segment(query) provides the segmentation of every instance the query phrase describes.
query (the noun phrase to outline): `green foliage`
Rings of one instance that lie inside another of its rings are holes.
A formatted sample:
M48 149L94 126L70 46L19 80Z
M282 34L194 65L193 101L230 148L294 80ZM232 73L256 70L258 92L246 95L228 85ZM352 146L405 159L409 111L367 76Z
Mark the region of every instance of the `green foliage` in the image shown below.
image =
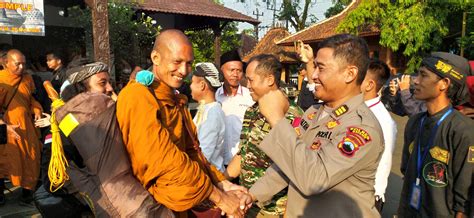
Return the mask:
M194 56L195 60L194 63L205 62L214 62L214 35L212 29L203 29L205 30L191 31L186 31L185 33L189 38L193 45L194 51ZM231 22L226 25L222 31L221 38L221 49L222 53L235 49L240 47L240 35L236 34L238 30L236 22Z
M333 1L334 5L327 9L327 10L324 14L326 18L332 17L333 16L343 11L347 5L348 5L352 2L349 0L337 0Z
M309 18L311 22L315 22L317 19L314 15L310 14L309 16L308 11L308 10L311 4L311 0L304 0L304 4L302 9L300 6L301 0L283 0L281 7L282 9L279 14L279 18L283 20L288 20L290 24L294 27L296 31L299 31L310 25L310 23L307 23L307 19ZM267 3L269 2L268 0Z
M151 49L154 38L160 31L160 27L155 25L156 22L151 17L138 15L138 18L134 19L135 15L135 11L133 8L133 4L120 3L111 0L108 4L108 9L110 46L116 61L122 59L137 63L136 57L131 54L136 54L140 48L147 48ZM69 9L71 16L76 24L83 27L86 33L86 38L92 38L92 17L90 8L81 9L77 6Z
M470 60L474 60L474 32L471 32L470 34L464 37L458 38L458 41L457 41L459 45L464 47L465 57L469 59Z
M448 4L436 1L419 1L415 0L393 1L386 0L374 1L367 0L360 4L358 8L348 15L345 20L341 23L337 29L338 32L348 32L357 34L369 25L374 25L380 28L380 44L395 51L401 50L408 59L406 72L412 72L420 65L422 54L439 49L443 42L443 38L447 36L450 31L450 26L447 19L451 16L462 16L462 10L468 9L468 4L463 1L458 1L455 3Z

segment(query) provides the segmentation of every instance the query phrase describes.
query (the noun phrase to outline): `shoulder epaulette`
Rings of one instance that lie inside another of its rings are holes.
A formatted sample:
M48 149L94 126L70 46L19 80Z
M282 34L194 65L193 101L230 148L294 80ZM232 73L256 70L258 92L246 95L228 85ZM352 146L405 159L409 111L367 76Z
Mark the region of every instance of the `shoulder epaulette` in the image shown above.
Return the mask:
M347 105L343 105L339 107L333 111L333 113L336 117L340 117L341 116L347 112L349 108L348 109Z

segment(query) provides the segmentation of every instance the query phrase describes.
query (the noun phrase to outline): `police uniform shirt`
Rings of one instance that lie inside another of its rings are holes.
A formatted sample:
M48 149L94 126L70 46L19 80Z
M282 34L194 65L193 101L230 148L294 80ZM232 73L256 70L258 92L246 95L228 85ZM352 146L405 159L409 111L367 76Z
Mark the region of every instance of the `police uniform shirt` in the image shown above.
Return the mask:
M422 117L426 115L426 112L421 113L414 116L409 120L406 126L401 168L401 171L404 175L404 182L402 190L398 212L400 217L454 217L457 211L466 213L469 211L470 201L468 194L472 181L472 177L474 158L474 135L473 133L474 125L473 121L459 112L454 110L447 116L437 129L431 145L427 145L432 130L438 121L451 106L449 106L432 116L426 116L421 137L421 149L420 156L428 149L427 154L422 163L420 176L421 198L420 209L417 210L410 206L411 194L417 175L417 158L418 136Z
M262 178L258 180L249 191L257 198L259 204L264 204L276 192L289 185L287 212L287 217L381 217L375 207L374 186L375 174L383 149L382 130L374 115L364 103L362 94L350 99L323 118L319 119L325 107L319 109L312 107L307 110L301 119L296 119L290 124L284 118L276 124L258 147L266 153L274 162Z
M248 89L244 87L239 85L237 93L234 97L226 94L223 86L218 89L215 94L216 100L221 103L223 112L225 113L225 129L224 146L225 150L224 159L224 164L227 165L235 154L238 152L238 148L244 115L247 108L253 105L254 103Z

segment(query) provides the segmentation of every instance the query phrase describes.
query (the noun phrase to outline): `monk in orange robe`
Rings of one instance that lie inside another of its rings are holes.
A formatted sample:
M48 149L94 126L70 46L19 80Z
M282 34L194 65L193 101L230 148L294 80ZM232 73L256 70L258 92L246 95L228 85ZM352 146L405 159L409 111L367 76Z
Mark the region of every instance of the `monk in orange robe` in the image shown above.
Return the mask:
M225 192L239 187L227 181L221 172L208 163L205 159L193 145L193 137L197 138L196 130L189 111L183 104L183 95L176 95L176 89L180 87L184 78L190 73L192 63L194 58L191 44L187 38L180 30L164 30L156 39L151 56L155 81L148 87L132 80L119 94L117 104L117 118L131 162L134 174L143 185L154 197L158 202L175 211L184 213L176 213L181 217L185 217L185 211L208 199L212 201L228 215L243 216L243 212L239 207L243 204L245 197L239 196L234 192Z
M9 178L14 186L20 186L28 190L34 190L38 181L40 166L40 157L42 144L39 139L39 133L34 124L33 119L37 120L41 118L42 108L40 104L34 99L32 95L35 91L35 87L31 76L23 73L25 68L25 57L19 50L10 50L7 54L4 69L0 71L0 101L1 109L4 114L2 121L14 128L8 128L11 130L8 135L7 144L0 145L0 179ZM4 190L0 190L2 195Z

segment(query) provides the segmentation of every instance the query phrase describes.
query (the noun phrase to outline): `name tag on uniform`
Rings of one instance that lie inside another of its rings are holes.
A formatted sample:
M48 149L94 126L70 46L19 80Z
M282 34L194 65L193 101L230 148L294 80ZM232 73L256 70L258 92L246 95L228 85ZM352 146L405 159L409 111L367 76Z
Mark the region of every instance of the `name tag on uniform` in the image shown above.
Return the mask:
M415 209L419 211L421 199L421 188L419 184L415 183L416 184L413 184L410 200L410 206ZM419 180L418 177L417 180Z

